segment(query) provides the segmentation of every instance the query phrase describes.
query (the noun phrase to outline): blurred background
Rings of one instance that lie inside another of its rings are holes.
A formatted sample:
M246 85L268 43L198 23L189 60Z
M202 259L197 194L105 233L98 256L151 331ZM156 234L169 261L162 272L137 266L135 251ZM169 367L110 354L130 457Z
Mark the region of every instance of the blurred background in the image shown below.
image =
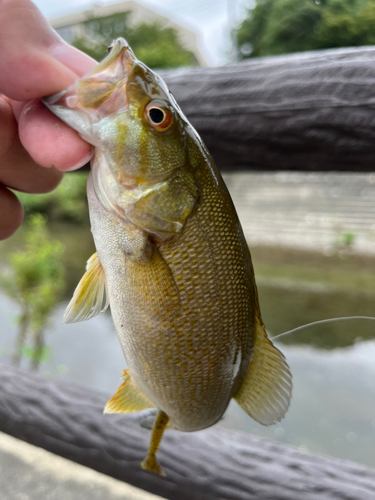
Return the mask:
M252 253L264 322L272 337L304 324L328 318L355 316L375 316L375 173L358 174L240 171L233 165L223 173L238 210ZM50 2L39 0L34 2L64 39L99 60L105 55L107 45L117 36L125 36L139 58L154 69L217 66L230 62L239 62L247 58L340 47L371 45L375 43L375 1L361 0L221 0L155 0L146 2L92 3L74 0ZM63 312L85 268L86 260L95 252L90 231L86 199L87 172L68 173L55 192L45 195L19 195L26 209L26 221L13 237L0 243L0 360L38 371L47 377L64 379L111 394L117 389L121 372L126 367L110 314L104 314L85 323L62 326ZM282 422L268 429L256 424L233 402L220 425L282 441L302 448L375 466L375 323L361 318L314 326L282 337L276 341L286 356L294 375L294 392L290 410Z

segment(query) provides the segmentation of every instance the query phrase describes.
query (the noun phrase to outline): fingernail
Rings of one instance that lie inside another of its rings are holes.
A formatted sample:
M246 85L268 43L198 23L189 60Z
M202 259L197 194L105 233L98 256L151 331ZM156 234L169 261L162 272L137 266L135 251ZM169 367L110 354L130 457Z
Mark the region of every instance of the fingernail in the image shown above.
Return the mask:
M27 102L21 101L9 100L9 104L11 105L16 121L19 122L21 115L25 115L31 111L40 104L40 99L33 99Z
M65 169L63 170L67 172L76 170L84 166L85 165L92 159L94 150L91 147L89 154L77 163L71 166L63 168Z

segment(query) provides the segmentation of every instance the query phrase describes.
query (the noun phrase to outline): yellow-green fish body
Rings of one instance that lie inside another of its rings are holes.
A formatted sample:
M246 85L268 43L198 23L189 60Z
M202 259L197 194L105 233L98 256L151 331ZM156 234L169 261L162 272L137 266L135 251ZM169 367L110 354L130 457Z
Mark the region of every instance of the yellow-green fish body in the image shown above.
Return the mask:
M69 89L45 100L47 106L96 147L88 188L90 219L97 252L89 261L87 271L77 288L66 314L66 322L80 321L98 314L109 301L114 322L128 366L123 384L106 406L106 412L135 411L155 406L159 411L145 468L160 472L155 455L163 431L169 421L174 428L184 431L194 431L213 425L221 418L233 396L256 421L269 425L283 417L288 407L291 393L291 376L283 356L268 340L260 314L250 254L230 195L208 151L181 111L163 81L137 59L122 38L113 43L111 53L100 65Z

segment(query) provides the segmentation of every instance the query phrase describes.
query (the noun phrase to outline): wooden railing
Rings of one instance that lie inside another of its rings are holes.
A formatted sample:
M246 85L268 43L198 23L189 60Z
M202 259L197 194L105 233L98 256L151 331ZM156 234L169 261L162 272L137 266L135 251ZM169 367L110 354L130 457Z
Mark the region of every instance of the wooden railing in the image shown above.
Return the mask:
M323 51L255 59L223 67L167 72L162 74L183 111L204 140L219 167L223 168L240 167L267 170L303 170L374 171L375 164L375 47L364 47Z
M110 396L65 383L46 379L8 365L0 365L0 430L57 454L101 472L172 500L375 500L375 471L361 465L312 454L282 444L216 427L195 433L183 433L171 430L165 433L158 456L168 477L164 478L142 470L139 465L147 450L150 432L141 426L138 414L116 415L103 415L103 407Z

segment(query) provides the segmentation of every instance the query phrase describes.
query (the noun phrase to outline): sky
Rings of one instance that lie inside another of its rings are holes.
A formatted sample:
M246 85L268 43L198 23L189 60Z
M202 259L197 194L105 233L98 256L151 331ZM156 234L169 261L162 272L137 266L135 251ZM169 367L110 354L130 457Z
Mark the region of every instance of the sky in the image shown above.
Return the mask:
M247 6L254 3L250 0L140 0L139 2L178 23L184 25L197 33L199 38L199 46L203 56L210 65L215 66L223 64L230 58L231 48L229 32L231 27L239 23L245 16ZM53 2L49 0L32 0L47 19L51 19L83 10L88 10L95 5L109 5L117 2L110 0L57 0Z

